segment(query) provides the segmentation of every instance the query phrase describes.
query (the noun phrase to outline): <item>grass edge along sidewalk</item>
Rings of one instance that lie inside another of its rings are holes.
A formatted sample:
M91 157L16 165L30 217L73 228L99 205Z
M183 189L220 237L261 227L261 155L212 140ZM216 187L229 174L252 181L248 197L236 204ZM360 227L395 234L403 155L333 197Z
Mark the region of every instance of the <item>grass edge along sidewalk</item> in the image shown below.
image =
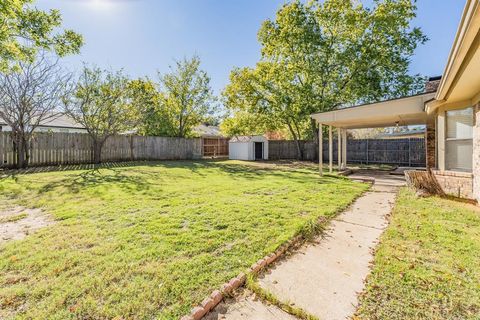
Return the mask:
M404 188L400 193L391 217L391 223L383 235L377 248L372 272L367 281L367 286L360 298L360 306L354 319L479 319L480 309L480 215L480 208L464 203L437 197L417 198L411 190Z

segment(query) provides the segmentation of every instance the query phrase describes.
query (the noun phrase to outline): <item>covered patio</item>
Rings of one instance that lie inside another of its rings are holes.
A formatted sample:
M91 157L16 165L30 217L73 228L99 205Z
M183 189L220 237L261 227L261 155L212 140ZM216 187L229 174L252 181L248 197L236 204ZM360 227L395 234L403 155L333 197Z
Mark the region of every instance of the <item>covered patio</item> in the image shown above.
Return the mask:
M426 141L426 164L427 168L434 168L436 165L435 138L435 118L425 111L425 104L435 98L435 92L430 92L407 97L380 102L350 107L327 112L312 114L311 116L319 125L319 163L320 175L323 171L323 126L328 126L328 135L329 171L333 172L333 143L334 129L336 129L337 138L338 158L337 162L339 171L347 169L347 129L354 129L372 128L417 125L426 125L426 131L425 135Z

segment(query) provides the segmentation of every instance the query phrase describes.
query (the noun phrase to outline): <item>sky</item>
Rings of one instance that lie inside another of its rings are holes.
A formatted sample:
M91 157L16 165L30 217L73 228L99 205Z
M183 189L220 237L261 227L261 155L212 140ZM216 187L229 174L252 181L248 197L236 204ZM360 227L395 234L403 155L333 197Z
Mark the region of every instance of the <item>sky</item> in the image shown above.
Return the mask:
M155 80L158 71L166 72L176 59L198 55L202 61L202 68L208 72L214 92L218 95L228 82L229 73L234 67L253 66L260 57L260 47L257 40L257 33L263 20L273 17L285 0L36 0L36 6L41 9L59 9L63 17L63 26L74 30L84 36L85 44L82 48L81 54L65 58L63 63L71 70L78 70L84 62L104 68L123 69L132 77L148 76ZM412 60L411 73L432 76L442 75L457 28L465 2L464 0L417 0L418 9L417 16L412 25L421 27L430 40L418 49Z

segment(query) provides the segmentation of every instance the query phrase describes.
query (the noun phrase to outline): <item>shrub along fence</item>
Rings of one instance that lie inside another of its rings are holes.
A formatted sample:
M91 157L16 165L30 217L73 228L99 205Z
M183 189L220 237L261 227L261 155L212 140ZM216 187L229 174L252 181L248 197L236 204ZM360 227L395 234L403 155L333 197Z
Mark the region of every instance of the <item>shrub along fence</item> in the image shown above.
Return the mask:
M424 167L426 164L425 140L420 138L409 138L407 139L348 139L347 146L347 162L359 164L385 164L416 167ZM273 160L286 159L298 159L296 143L293 141L280 140L278 141L269 141L269 158ZM304 151L304 160L314 160L318 159L318 152L316 144L312 141L301 141ZM328 142L326 139L323 143L323 162L329 162ZM333 161L336 162L338 158L337 154L338 150L337 145L337 140L333 140Z
M117 135L108 138L103 147L101 156L102 162L145 160L184 160L202 158L202 139L173 138L169 137L152 137ZM89 135L77 133L36 133L29 148L29 166L59 165L93 163L92 141ZM13 142L8 132L0 132L0 167L15 167L16 159Z

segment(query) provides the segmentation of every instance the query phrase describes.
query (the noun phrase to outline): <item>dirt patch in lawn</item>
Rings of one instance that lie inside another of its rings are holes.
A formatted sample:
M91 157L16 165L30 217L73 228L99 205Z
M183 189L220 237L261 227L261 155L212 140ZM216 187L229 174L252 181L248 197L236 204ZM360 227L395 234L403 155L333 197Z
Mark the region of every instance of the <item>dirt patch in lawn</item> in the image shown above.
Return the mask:
M54 223L50 216L46 214L40 209L29 209L22 207L16 207L0 211L0 244L13 240L19 240L24 238L28 235L39 229L50 225Z

